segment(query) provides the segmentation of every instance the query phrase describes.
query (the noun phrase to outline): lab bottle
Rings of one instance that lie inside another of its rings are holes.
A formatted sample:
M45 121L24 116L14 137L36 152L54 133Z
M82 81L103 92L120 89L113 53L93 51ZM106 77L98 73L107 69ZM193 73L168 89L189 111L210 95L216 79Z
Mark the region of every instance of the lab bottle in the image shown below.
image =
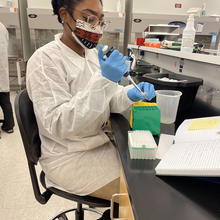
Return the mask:
M206 16L206 3L203 3L202 9L201 12L201 16Z
M183 32L182 43L181 48L181 52L185 52L192 53L194 48L194 44L196 31L194 25L194 16L192 15L190 15L187 21L187 23L186 27Z

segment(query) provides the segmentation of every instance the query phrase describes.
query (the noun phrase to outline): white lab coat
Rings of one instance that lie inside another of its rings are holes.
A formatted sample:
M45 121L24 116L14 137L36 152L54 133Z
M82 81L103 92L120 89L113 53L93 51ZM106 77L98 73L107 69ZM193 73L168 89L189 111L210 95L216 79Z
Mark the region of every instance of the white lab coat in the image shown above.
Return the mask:
M8 41L9 39L8 32L4 25L0 22L0 92L9 92L9 79L8 54Z
M27 87L28 93L34 105L34 109L39 127L39 131L42 143L42 154L40 161L42 167L48 179L55 184L65 190L79 195L88 195L119 177L120 164L117 151L103 130L105 123L109 118L111 112L119 113L125 111L132 103L127 96L127 91L131 87L123 87L103 77L101 73L96 49L87 50L85 59L81 57L61 42L60 39L62 35L60 34L56 36L54 41L37 50L30 59L27 66Z

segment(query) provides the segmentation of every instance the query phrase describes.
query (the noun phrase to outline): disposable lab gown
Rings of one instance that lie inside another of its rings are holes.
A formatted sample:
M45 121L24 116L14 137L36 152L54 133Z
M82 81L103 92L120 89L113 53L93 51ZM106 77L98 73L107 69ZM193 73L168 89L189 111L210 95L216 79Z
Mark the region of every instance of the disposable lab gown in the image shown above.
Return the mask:
M37 50L28 62L27 71L27 87L29 95L33 102L41 139L42 143L42 154L40 161L42 167L48 179L55 184L65 190L79 195L88 195L119 177L120 165L117 151L115 147L110 141L104 131L105 125L109 118L111 112L119 113L125 111L132 103L127 96L127 91L130 87L123 87L103 77L101 73L96 49L86 50L85 58L81 57L72 50L62 43L60 39L62 35L56 35L54 41Z
M8 38L9 40L8 32L4 25L0 22L0 92L9 92L9 78L8 61Z

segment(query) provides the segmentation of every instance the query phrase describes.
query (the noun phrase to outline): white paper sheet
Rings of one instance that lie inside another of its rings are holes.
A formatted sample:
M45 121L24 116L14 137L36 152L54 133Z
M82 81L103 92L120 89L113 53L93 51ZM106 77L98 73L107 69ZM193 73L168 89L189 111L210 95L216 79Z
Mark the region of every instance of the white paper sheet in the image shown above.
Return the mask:
M156 156L157 159L162 159L166 152L169 150L173 143L174 139L174 135L161 134L160 136L159 145L158 143L158 148Z

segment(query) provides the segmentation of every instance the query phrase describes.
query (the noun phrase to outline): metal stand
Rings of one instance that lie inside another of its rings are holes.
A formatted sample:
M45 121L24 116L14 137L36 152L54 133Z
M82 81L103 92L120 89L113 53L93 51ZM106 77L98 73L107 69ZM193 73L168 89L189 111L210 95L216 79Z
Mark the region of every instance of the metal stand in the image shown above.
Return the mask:
M127 55L127 51L129 41L130 42L132 26L132 20L133 12L132 14L133 8L133 0L126 0L125 3L125 16L126 14L125 21L124 37L123 52L126 57Z
M103 213L95 209L89 208L83 208L81 203L80 205L78 202L77 207L77 208L64 211L60 213L51 220L68 220L67 216L65 215L70 212L75 212L75 220L84 220L84 211L88 211L93 212L97 214L102 215Z

